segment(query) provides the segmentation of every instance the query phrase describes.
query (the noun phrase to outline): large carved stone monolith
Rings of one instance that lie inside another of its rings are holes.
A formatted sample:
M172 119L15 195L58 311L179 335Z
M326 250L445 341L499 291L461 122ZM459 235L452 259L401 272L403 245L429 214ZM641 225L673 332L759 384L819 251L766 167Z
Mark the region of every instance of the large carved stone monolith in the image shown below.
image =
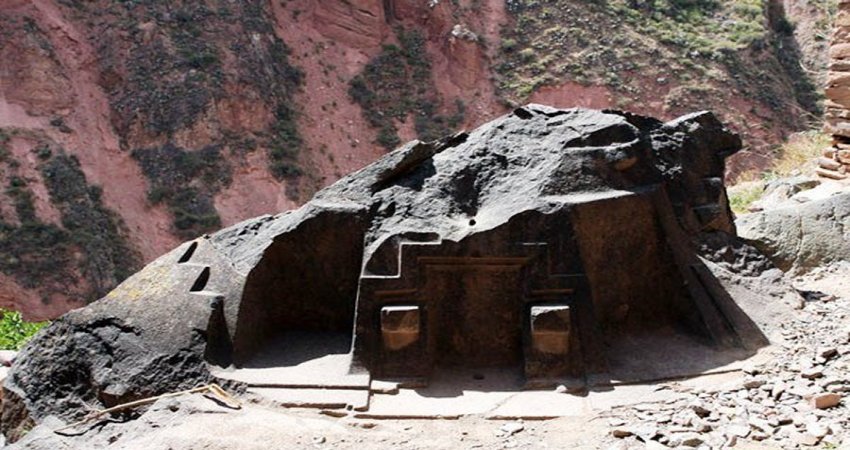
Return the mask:
M50 414L70 419L85 413L90 405L109 406L209 382L219 376L258 386L314 387L329 371L313 372L292 382L275 379L275 364L317 356L315 343L343 337L344 366L339 377L352 389L369 389L369 377L428 381L437 370L505 368L532 385L566 379L590 386L608 379L636 380L675 376L683 363L700 373L716 363L690 351L671 359L668 346L695 343L715 349L754 349L765 344L765 337L719 283L698 253L701 240L733 238L735 230L723 182L725 158L741 148L741 141L707 111L665 122L627 113L528 105L471 131L434 142L412 142L326 188L298 210L252 219L187 243L151 263L100 301L69 313L41 332L21 353L4 385L2 430L10 437ZM303 355L288 355L299 348L292 339L281 344L279 336L309 336ZM270 353L251 373L247 365ZM266 379L250 378L260 371Z

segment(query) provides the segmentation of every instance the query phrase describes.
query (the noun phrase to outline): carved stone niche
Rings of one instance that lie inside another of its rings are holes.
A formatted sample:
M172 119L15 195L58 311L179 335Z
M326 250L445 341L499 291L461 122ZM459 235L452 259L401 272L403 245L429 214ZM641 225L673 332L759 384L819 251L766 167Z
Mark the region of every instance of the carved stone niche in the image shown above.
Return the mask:
M390 351L396 351L401 350L417 342L420 337L420 307L413 305L401 305L397 306L386 306L381 309L381 333L384 349Z
M569 305L543 305L541 306L532 306L530 310L531 338L533 351L541 354L564 355L569 353L571 326L570 322L571 318Z
M553 379L577 374L581 358L578 351L578 337L575 332L574 319L571 307L565 303L549 303L529 306L528 317L528 343L525 350L525 374L528 379Z

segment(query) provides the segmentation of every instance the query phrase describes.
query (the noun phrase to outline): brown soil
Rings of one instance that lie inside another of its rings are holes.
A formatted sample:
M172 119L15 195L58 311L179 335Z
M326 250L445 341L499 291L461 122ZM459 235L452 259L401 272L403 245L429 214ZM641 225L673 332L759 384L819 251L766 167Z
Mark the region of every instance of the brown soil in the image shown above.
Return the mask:
M126 63L132 45L129 37L116 32L123 24L102 22L113 16L85 17L72 3L56 0L0 0L0 34L4 28L11 34L0 37L0 130L19 130L11 149L34 193L38 218L56 224L59 217L33 164L33 137L54 143L78 158L89 184L103 187L103 203L120 217L132 245L147 262L178 244L172 215L163 204L152 205L146 196L151 186L129 150L172 143L188 150L219 142L225 134L243 137L265 136L274 122L274 113L256 96L260 94L236 82L245 70L231 54L223 52L224 94L191 123L169 135L151 132L129 114L116 110L114 93L128 82ZM293 100L298 130L305 143L297 159L306 175L297 181L275 179L269 171L265 148L242 154L227 150L223 155L232 168L232 183L214 194L214 205L224 227L250 217L294 208L315 190L378 158L386 151L375 142L378 134L349 95L349 82L389 43L395 42L396 28L418 29L426 39L426 50L440 114L451 115L458 99L466 106L462 127L470 129L507 111L509 106L498 96L493 81L500 58L501 31L512 20L503 0L472 0L429 2L414 0L331 0L327 1L293 0L269 3L273 32L289 46L291 62L303 72L303 81ZM720 109L727 121L749 136L751 150L733 158L731 174L767 165L766 147L779 142L789 130L759 126L769 113L750 99L736 98L729 102L692 99L702 107ZM580 84L565 78L533 92L529 100L554 106L604 108L625 104L608 86ZM634 110L667 119L684 112L667 106L664 100L677 87L648 79L642 98L626 101ZM816 35L817 5L798 0L785 3L790 16L805 19L798 31L804 49L822 50ZM18 300L10 306L29 312L42 308L4 283L0 295ZM102 47L104 32L118 41L111 71L104 70ZM417 137L412 116L397 125L402 142ZM162 31L161 25L151 21L132 28L150 40ZM0 186L0 211L3 219L15 223L14 210ZM452 35L456 24L475 33L479 41ZM175 12L162 7L163 18ZM0 180L8 184L7 173Z

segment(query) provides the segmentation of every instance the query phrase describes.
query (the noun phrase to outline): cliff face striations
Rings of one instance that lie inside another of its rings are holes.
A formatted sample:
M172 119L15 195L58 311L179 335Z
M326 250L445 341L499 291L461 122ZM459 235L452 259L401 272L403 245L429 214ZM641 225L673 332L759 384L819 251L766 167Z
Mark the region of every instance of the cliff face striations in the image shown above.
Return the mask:
M31 319L48 318L97 298L137 268L185 240L253 216L293 209L316 191L410 139L432 140L480 124L530 100L560 106L617 107L668 119L695 110L712 109L745 138L745 149L730 160L730 175L769 163L771 146L800 127L817 108L809 74L800 72L800 59L809 64L822 49L817 38L827 12L817 1L787 1L784 7L759 0L728 2L605 2L493 0L221 1L0 0L0 307L20 309Z

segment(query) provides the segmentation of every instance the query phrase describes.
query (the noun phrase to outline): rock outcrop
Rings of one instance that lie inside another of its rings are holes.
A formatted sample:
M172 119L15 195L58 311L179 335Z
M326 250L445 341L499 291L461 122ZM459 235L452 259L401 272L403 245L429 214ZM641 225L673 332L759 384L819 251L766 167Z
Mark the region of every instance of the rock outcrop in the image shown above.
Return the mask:
M580 378L608 372L607 359L631 333L642 335L676 329L722 348L754 349L766 343L763 335L732 300L698 256L698 240L705 235L732 236L735 231L723 184L724 159L742 146L740 140L707 111L664 122L627 113L529 105L472 131L429 143L414 141L325 189L300 209L273 216L262 216L186 243L147 266L97 303L65 315L43 331L20 353L4 385L2 429L14 440L28 424L54 414L66 420L83 414L85 404L111 405L211 380L210 366L242 365L280 332L292 330L349 334L352 340L352 372L422 377L438 364L518 366L528 379L569 376Z
M785 206L741 216L736 222L740 236L749 240L762 252L770 257L773 263L783 271L804 272L832 263L850 259L850 234L845 230L850 230L850 192L838 192L828 197L799 204L795 201L788 201Z

